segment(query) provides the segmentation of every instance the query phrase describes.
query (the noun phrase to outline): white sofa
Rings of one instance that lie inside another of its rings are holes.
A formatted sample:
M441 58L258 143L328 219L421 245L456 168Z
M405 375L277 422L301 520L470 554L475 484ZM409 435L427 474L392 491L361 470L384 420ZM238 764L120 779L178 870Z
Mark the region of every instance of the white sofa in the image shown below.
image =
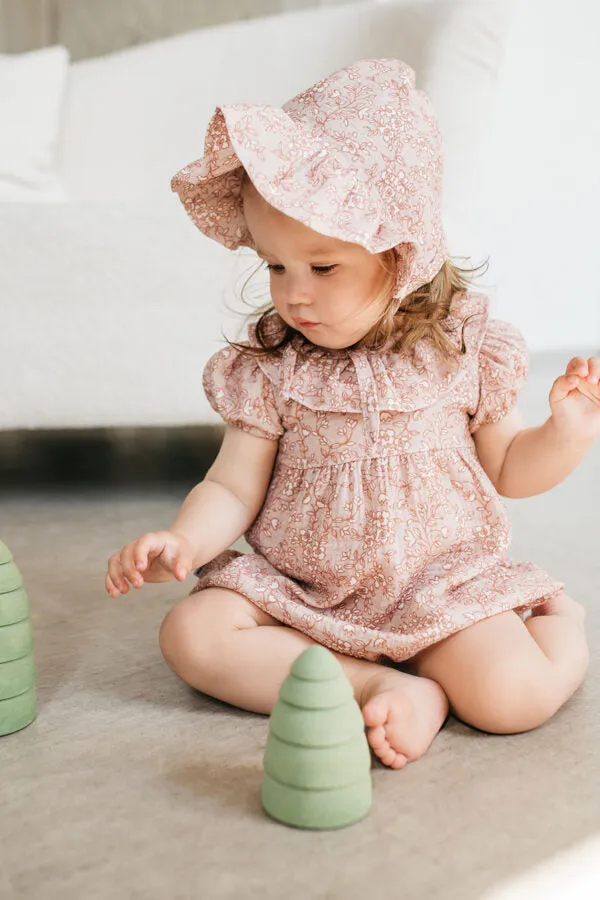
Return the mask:
M597 316L600 262L590 230L599 192L597 133L578 113L595 97L591 82L593 28L565 20L559 0L530 0L512 13L508 0L412 0L408 2L351 3L205 29L70 66L61 120L57 170L67 198L62 202L0 204L0 430L204 424L219 421L202 394L201 375L206 359L220 344L222 327L230 337L239 336L241 319L226 312L226 303L240 309L239 288L256 259L249 250L233 254L203 236L192 225L168 184L175 171L202 154L205 127L217 103L247 100L278 104L333 70L358 58L396 56L410 63L438 110L446 146L446 224L452 251L478 261L492 253L492 266L483 283L495 294L496 312L520 324L534 348L593 345L600 335ZM577 50L554 60L553 47L564 36L577 39ZM564 314L567 298L575 314ZM572 93L577 80L584 96ZM562 134L563 124L579 132Z

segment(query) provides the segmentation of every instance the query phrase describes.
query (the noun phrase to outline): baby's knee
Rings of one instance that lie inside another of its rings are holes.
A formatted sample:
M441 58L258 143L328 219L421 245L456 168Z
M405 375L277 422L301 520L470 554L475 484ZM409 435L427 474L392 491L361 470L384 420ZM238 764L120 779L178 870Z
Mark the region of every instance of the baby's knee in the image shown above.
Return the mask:
M162 622L159 633L159 646L165 660L171 669L185 681L195 687L199 687L204 675L208 675L215 669L220 652L218 631L215 627L216 621L209 615L209 611L197 595L190 595L171 609Z
M474 688L466 702L462 702L463 712L457 708L457 714L471 725L489 733L508 734L526 732L537 728L554 715L560 705L560 701L550 663L543 660L536 660L530 663L523 661L510 667L491 669L482 674L480 683Z
M184 607L184 603L180 603L169 611L162 623L159 632L159 645L164 658L171 668L174 668L176 661L180 655L183 644L187 643L186 626L186 622L189 618L187 611Z

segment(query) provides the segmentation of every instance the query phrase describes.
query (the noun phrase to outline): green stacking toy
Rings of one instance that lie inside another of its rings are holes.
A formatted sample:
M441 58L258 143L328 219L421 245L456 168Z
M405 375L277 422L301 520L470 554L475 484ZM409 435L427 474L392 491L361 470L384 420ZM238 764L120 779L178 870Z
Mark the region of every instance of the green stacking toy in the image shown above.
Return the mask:
M310 829L331 829L344 827L362 819L368 814L372 803L371 757L360 709L354 698L353 690L337 658L323 646L313 645L294 662L289 675L281 687L278 700L271 715L264 759L264 773L262 787L262 803L266 812L274 819L292 826Z
M36 718L36 672L33 651L33 633L30 618L30 606L20 573L8 548L0 540L0 735L10 734L29 725Z

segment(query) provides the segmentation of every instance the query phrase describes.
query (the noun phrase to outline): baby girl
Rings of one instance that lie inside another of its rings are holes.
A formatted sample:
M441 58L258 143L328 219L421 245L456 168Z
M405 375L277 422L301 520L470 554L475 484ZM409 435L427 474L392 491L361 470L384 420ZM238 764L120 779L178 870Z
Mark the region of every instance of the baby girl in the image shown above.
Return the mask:
M144 534L110 557L105 587L112 597L149 583L198 577L192 592L168 613L160 631L160 647L169 666L192 687L239 707L268 715L294 659L315 642L330 648L342 663L363 713L369 744L384 764L398 769L425 753L450 711L466 723L493 734L532 730L553 715L581 684L588 662L583 609L563 591L563 584L533 564L509 559L510 523L502 498L538 495L560 483L581 461L600 431L600 358L573 358L551 386L547 421L526 429L515 402L526 377L526 348L517 328L489 317L489 301L448 258L440 210L443 166L440 132L433 110L410 68L396 59L367 59L337 71L279 107L245 103L218 107L208 127L204 156L181 170L171 182L191 219L204 234L231 249L249 246L266 262L270 275L270 302L250 318L247 341L229 343L211 357L204 371L205 394L226 423L222 446L204 480L191 490L169 530ZM227 549L244 534L252 553Z

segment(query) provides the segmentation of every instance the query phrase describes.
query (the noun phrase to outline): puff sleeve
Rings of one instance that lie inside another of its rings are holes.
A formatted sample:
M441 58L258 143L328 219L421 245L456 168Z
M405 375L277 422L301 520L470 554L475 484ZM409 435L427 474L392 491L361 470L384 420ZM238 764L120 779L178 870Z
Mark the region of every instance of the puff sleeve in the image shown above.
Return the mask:
M210 405L227 423L253 435L269 439L277 439L282 435L284 430L278 410L274 386L261 369L255 357L244 354L235 348L227 346L218 351L208 360L203 373L203 387Z
M489 320L479 351L479 401L470 422L470 430L473 434L481 425L499 422L516 404L518 394L526 382L528 367L528 355L525 341L519 330L511 324L498 320Z

